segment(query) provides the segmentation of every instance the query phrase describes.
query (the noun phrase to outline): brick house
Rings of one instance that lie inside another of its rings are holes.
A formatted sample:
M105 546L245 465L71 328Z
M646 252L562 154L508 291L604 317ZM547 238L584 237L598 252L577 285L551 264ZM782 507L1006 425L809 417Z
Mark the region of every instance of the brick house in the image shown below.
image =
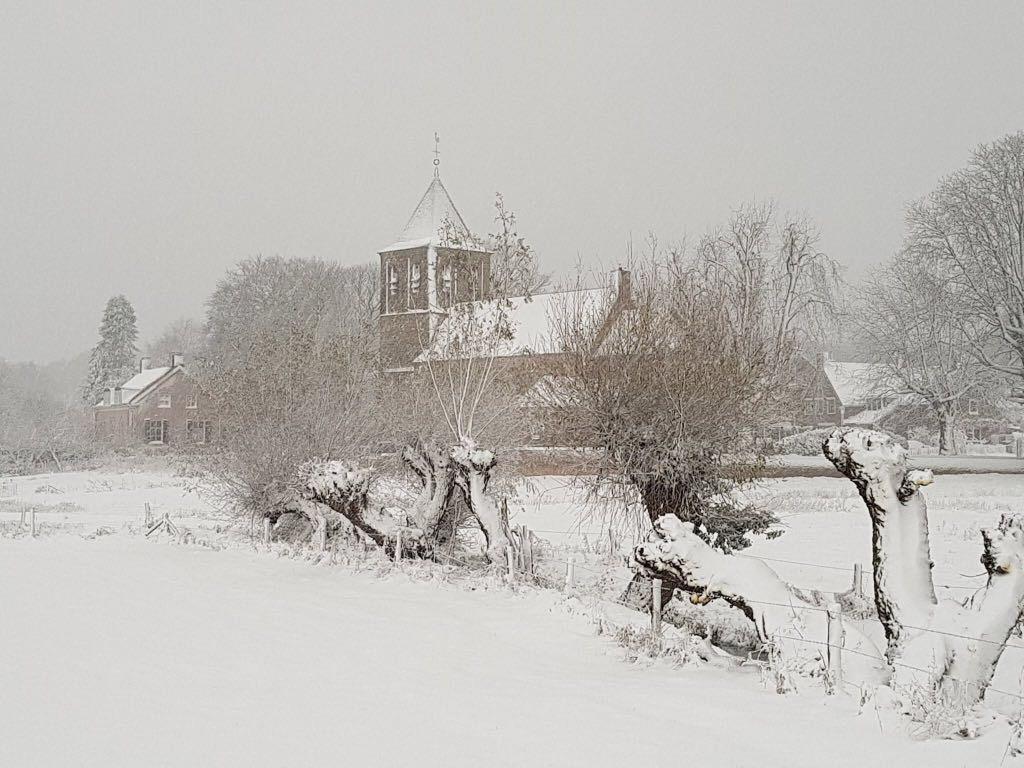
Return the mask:
M885 385L889 376L884 365L861 362L834 361L823 355L817 360L815 373L796 421L800 427L859 426L883 429L905 435L912 427L930 426L935 414L923 399L917 395L886 393L900 389L896 383ZM962 396L957 403L957 425L968 445L993 444L1012 445L1014 432L1020 429L1019 416L1013 418L1010 393L989 392Z
M821 427L850 425L865 426L877 426L897 409L904 398L898 396L877 394L887 378L885 367L877 364L860 362L834 361L825 356L820 356L816 363L816 372L811 389L806 393L800 419L803 424Z
M207 443L213 438L213 424L209 406L187 374L182 355L173 355L166 367L150 367L150 358L141 358L138 372L118 387L110 388L93 408L96 439L118 445L144 444L158 446Z

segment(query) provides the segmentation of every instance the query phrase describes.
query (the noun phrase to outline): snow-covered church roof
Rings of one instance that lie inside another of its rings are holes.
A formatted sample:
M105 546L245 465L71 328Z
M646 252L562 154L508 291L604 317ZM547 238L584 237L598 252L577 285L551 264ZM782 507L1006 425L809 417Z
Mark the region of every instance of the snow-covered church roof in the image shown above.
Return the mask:
M589 288L537 294L527 297L514 297L502 301L490 300L463 303L453 306L437 330L432 345L415 359L417 363L431 359L457 358L482 355L500 357L535 354L549 354L561 352L564 346L558 328L558 319L569 313L590 313L600 309L613 297L609 288Z
M454 204L439 176L435 175L427 189L395 243L381 250L381 252L401 250L428 245L440 245L442 227L450 228L445 234L460 241L467 241L473 239L470 230Z

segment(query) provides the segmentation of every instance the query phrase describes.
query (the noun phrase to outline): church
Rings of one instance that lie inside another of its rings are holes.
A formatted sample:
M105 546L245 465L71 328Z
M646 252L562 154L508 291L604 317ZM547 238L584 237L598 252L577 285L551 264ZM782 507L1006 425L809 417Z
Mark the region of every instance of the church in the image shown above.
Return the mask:
M473 236L440 178L438 163L435 159L434 177L395 242L379 250L380 276L380 308L379 323L381 366L385 372L395 374L410 372L427 360L452 355L442 342L453 335L452 329L445 326L454 308L474 301L483 314L493 308L491 285L493 251ZM536 293L503 301L511 338L503 339L495 355L504 358L530 356L531 362L549 361L560 353L554 322L560 310L571 302L578 307L581 303L606 313L606 325L610 325L630 302L630 275L626 269L615 270L608 286Z

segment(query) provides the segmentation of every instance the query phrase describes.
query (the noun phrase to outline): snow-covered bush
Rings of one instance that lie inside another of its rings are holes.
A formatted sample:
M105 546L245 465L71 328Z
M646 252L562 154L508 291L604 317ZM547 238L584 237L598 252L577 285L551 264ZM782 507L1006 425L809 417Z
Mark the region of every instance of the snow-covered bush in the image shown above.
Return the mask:
M775 449L780 454L807 456L821 456L821 443L829 433L832 428L821 428L808 430L790 435L775 442Z
M195 454L192 466L206 477L212 490L226 505L243 515L264 516L274 512L283 497L298 496L297 469L315 457L359 457L377 451L380 434L376 404L376 271L366 267L344 267L315 260L258 259L246 260L222 279L208 302L206 345L191 369L216 418L213 442Z

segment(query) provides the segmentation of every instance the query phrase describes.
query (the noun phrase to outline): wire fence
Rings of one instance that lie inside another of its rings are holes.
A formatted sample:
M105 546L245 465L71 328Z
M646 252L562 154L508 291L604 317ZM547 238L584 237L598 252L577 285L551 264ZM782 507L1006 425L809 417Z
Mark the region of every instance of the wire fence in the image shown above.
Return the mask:
M931 675L935 672L900 661L889 661L882 656L825 641L790 635L780 635L781 638L789 641L834 648L879 662ZM763 601L742 597L741 601L746 604L785 608L795 612L806 611L825 613L833 613L852 621L863 621L862 617L846 612L800 601L787 603ZM614 564L610 562L600 568L574 557L562 558L555 556L550 551L538 561L549 565L555 564L573 571L580 571L601 577L609 575ZM803 561L754 555L745 553L735 553L740 557L848 573L857 573L855 568ZM1009 641L1000 641L927 627L904 625L906 629L945 636L1004 648L1009 647ZM456 565L472 569L483 565L482 561L473 562L450 553L437 553L437 557L446 565ZM937 588L980 590L985 585L955 585L935 584ZM533 533L580 534L584 532L546 529L528 529ZM985 689L1024 701L1023 695L987 686ZM610 602L635 610L637 606L618 599L611 599ZM795 589L805 592L816 592L818 588L808 588L789 585ZM591 533L596 536L608 537L608 531ZM947 678L963 684L977 684L951 678ZM607 552L612 555L612 547Z

